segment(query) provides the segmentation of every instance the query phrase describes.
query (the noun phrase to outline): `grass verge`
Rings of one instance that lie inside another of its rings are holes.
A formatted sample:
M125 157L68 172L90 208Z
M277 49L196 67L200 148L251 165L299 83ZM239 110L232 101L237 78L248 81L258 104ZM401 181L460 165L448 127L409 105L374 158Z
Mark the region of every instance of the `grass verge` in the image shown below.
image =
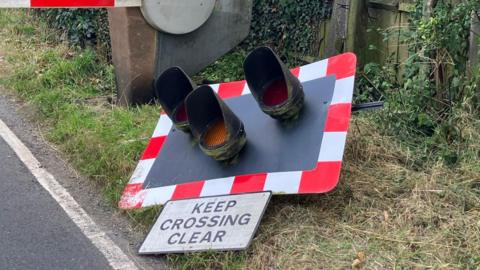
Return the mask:
M95 181L103 190L108 200L113 203L118 202L124 186L147 142L150 137L161 109L156 106L145 106L128 108L118 107L108 102L114 99L114 75L112 66L99 60L93 50L73 48L64 43L58 44L57 32L51 31L40 21L34 20L22 11L4 11L0 12L0 43L8 68L4 68L0 81L5 87L14 91L25 101L32 105L36 112L37 119L45 128L46 138L60 149L79 172ZM132 213L135 218L137 212ZM139 221L146 220L139 217Z
M251 247L243 252L216 252L166 256L170 263L181 269L348 269L353 267L371 269L478 269L480 265L480 147L480 121L469 112L460 111L458 115L465 141L455 143L453 147L460 147L467 154L454 166L448 165L425 148L420 137L402 141L393 136L387 136L382 127L372 120L376 112L354 116L348 140L344 165L339 186L332 193L309 196L277 196L273 198ZM56 33L50 31L41 22L33 21L21 11L0 11L0 50L5 56L8 67L1 76L0 83L15 92L38 112L37 120L45 126L46 137L62 151L79 171L100 185L109 201L116 203L155 125L160 108L156 106L146 106L127 108L118 107L107 102L114 97L114 83L112 66L98 60L94 51L68 47L57 42ZM202 78L213 80L237 79L241 74L241 63L245 52L237 51L220 60L200 74ZM152 222L156 209L128 212L136 221L146 225Z

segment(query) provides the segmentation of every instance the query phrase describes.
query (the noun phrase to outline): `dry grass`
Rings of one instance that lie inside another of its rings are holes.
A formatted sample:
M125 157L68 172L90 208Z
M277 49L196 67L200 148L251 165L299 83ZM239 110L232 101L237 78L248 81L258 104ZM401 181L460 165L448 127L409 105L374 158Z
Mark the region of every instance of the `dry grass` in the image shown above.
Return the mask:
M331 193L323 195L295 196L278 196L273 198L252 246L248 251L241 253L171 256L170 260L186 269L206 268L271 269L351 269L354 263L356 268L373 269L480 269L480 165L477 160L465 160L454 168L444 166L442 162L426 164L420 170L412 160L412 153L393 137L382 136L367 117L355 117L348 140L344 165L339 186ZM478 126L474 128L470 122L472 140L469 144L479 150Z
M409 164L410 153L392 138L381 136L369 123L368 119L356 118L350 134L340 184L336 190L330 194L301 197L279 197L273 200L254 245L246 260L246 268L259 269L349 269L359 253L367 255L363 265L367 269L441 268L450 269L480 269L480 164L467 162L454 169L446 167L439 162L426 165L428 169L416 170Z

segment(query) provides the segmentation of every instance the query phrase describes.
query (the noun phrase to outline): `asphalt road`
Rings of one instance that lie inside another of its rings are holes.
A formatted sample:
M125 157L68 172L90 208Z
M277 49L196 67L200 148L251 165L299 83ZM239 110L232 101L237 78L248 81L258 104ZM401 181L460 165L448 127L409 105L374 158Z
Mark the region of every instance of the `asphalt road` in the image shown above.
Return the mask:
M24 270L35 269L111 269L101 254L80 231L46 190L44 190L0 136L0 270L20 269ZM66 161L65 157L45 141L38 124L37 112L32 107L19 101L0 86L0 118L31 152L41 164L70 195L114 244L135 263L138 269L147 270L171 269L165 264L164 256L138 256L137 252L146 235L145 231L135 226L127 216L120 213L117 208L104 198L100 187L74 170Z
M0 139L0 269L43 269L47 270L60 269L111 269L107 261L97 248L87 239L56 202L36 181L34 177L1 137Z

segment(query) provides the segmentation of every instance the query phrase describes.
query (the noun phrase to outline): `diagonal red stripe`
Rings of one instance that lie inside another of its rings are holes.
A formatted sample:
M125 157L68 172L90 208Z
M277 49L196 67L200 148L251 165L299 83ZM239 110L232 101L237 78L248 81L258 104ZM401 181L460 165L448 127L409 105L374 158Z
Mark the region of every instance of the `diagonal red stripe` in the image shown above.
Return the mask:
M182 184L178 184L175 188L174 192L172 196L172 200L175 200L189 198L198 198L200 195L205 182L206 181L198 181L194 182L186 183Z
M337 80L355 75L356 69L356 55L352 53L345 53L329 58L328 61L327 72L327 76L332 75L336 75Z
M330 191L336 186L339 180L341 167L341 161L334 162L317 162L317 168L311 171L303 171L301 179L298 193L322 193Z
M114 0L31 0L31 7L112 7L116 4Z
M325 125L325 132L344 132L348 131L349 124L350 120L351 110L351 103L343 103L339 104L330 105L328 110L327 117Z
M143 202L144 196L144 194L140 193L142 191L143 187L143 183L138 183L136 184L127 184L124 190L121 198L119 202L118 203L119 208L122 209L129 209L140 208Z
M259 191L263 191L263 190L265 183L267 174L265 173L261 173L259 174L253 174L249 175L237 176L234 179L230 193L232 194L239 193L254 192Z
M141 160L149 159L157 157L166 139L166 136L160 136L162 137L157 137L151 138L141 158Z
M226 83L223 83L219 85L218 95L223 99L227 99L228 98L241 96L243 90L245 86L246 82L245 80L241 81L238 81Z
M295 67L297 68L294 68L290 70L293 75L297 77L299 77L300 71L300 67Z

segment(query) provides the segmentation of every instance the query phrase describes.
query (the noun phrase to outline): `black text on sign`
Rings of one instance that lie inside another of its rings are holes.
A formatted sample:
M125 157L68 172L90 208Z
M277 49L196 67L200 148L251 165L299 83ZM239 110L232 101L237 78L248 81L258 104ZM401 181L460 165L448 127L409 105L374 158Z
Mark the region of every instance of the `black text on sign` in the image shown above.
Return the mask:
M168 202L145 240L139 252L141 254L164 253L209 250L234 250L245 249L249 245L271 195L270 191L260 193L252 193L173 201Z

